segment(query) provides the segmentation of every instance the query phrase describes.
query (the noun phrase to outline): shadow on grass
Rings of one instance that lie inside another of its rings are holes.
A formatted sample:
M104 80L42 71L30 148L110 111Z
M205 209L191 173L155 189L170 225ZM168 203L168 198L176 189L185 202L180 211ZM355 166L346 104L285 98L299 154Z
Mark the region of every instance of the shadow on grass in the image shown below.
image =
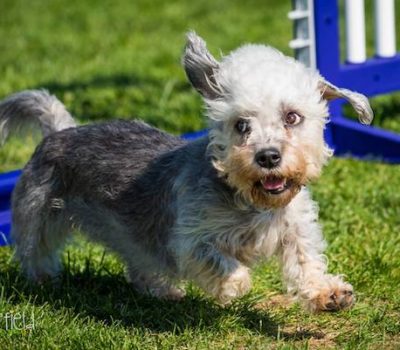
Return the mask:
M42 83L41 85L32 87L32 89L39 89L43 88L49 90L51 93L60 94L67 92L71 92L88 89L89 88L119 88L149 86L153 86L160 90L164 88L168 79L158 79L147 77L145 79L135 74L118 73L120 74L108 75L97 75L92 77L91 79L74 81L66 83L61 83L58 81L51 81ZM191 90L190 84L185 81L174 80L174 91L187 91Z
M49 81L30 88L35 89L45 88L51 93L56 95L65 104L70 112L82 122L101 122L118 118L125 119L138 118L165 130L178 134L199 129L205 126L205 121L198 112L200 108L200 99L196 98L194 93L189 83L174 76L157 79L157 77L144 77L139 74L118 73L113 75L101 74L68 82Z
M58 309L66 308L71 309L82 318L90 317L107 325L117 322L123 326L150 330L156 332L173 332L177 335L188 328L200 330L226 328L224 319L233 316L236 323L252 331L269 335L275 337L278 333L278 328L276 324L266 312L254 309L251 302L243 300L226 308L220 307L212 301L200 296L186 296L181 302L164 301L139 294L127 283L122 275L107 275L85 271L72 274L64 272L60 280L56 285L49 283L39 286L28 283L15 266L0 272L0 282L4 289L3 299L14 305L21 304L29 300L36 305L50 304L53 308Z
M197 331L215 331L239 328L245 328L255 334L259 334L276 339L292 341L323 338L324 334L315 330L311 331L306 329L290 331L282 331L277 321L269 314L268 310L257 308L255 301L245 297L235 302L231 306L223 308L211 300L200 295L189 287L189 294L181 302L164 301L139 294L126 281L122 274L111 274L104 270L95 271L87 259L87 264L82 272L70 272L66 270L57 284L48 283L40 286L29 283L20 273L19 269L14 265L10 265L0 273L0 284L4 288L3 299L11 304L24 306L27 301L37 306L41 306L47 304L56 310L68 309L73 311L77 317L85 320L89 317L107 326L116 323L128 328L146 329L156 333L169 332L178 335L186 329L193 329Z
M114 88L118 87L139 86L144 84L144 83L153 85L157 82L153 81L147 81L145 82L139 78L133 75L118 74L113 76L94 76L92 79L84 81L85 80L74 81L67 83L61 83L57 81L51 82L46 82L34 88L44 88L55 94L60 93L85 89L90 88L99 88L110 87Z

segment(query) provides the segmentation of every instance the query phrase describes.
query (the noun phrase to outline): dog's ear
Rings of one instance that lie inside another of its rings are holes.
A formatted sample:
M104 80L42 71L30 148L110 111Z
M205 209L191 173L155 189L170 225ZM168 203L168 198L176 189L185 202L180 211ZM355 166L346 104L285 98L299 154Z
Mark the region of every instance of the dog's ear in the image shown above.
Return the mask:
M182 61L187 77L195 89L206 99L215 99L221 96L221 93L218 85L215 79L215 73L219 67L219 63L210 53L207 49L205 41L194 32L189 32L187 35L187 40L183 56Z
M372 122L374 115L368 100L366 96L346 89L339 88L323 79L321 79L319 83L319 88L321 92L322 97L328 101L338 98L343 98L347 100L351 104L358 115L359 121L364 124L369 124Z

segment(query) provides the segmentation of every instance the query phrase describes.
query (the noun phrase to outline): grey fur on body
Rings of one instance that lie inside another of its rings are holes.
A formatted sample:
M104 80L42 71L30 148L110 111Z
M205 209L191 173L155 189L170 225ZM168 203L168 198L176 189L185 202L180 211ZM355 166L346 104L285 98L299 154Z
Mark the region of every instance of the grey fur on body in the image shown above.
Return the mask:
M121 121L76 127L73 119L58 100L44 91L27 91L10 96L0 104L0 132L3 140L13 128L31 121L39 122L45 137L25 167L12 197L12 232L16 248L16 256L28 277L39 282L46 278L57 276L61 268L59 254L72 229L77 226L92 239L101 242L118 253L126 263L128 278L139 291L162 298L181 299L185 292L175 285L182 279L191 279L223 305L246 293L251 285L249 269L256 261L276 254L281 262L283 275L288 291L299 298L309 310L336 310L351 306L354 301L352 287L339 276L328 274L323 252L325 245L318 221L318 211L305 186L310 180L319 176L322 167L331 153L323 139L323 130L327 116L326 100L339 97L347 98L358 112L362 121L370 120L373 115L365 96L334 86L315 73L271 48L259 45L244 46L219 62L207 51L204 40L189 32L183 62L188 78L204 99L211 124L210 135L190 143L138 121ZM279 155L279 164L273 167L260 162L257 155L271 149ZM246 132L240 132L239 122L247 127ZM287 120L297 122L295 126L285 124Z
M44 254L43 247L48 247L52 260L58 259L53 253L61 247L62 241L54 240L52 235L68 234L75 225L92 239L105 244L120 254L127 263L130 274L129 278L134 281L137 275L150 274L153 280L158 273L170 278L191 277L189 273L182 271L183 265L178 268L175 256L175 247L170 245L178 231L177 218L182 209L191 220L203 214L201 206L207 206L207 210L222 210L224 206L230 218L233 209L234 193L218 176L207 155L208 137L189 143L153 128L140 121L116 121L110 123L69 128L50 135L43 140L26 166L13 194L13 231L19 259L30 277L36 279L55 274L53 270L47 271L47 260L43 267L36 268L31 261L32 250L40 244L40 254ZM208 243L203 242L196 249L196 254L208 264L218 264L219 262ZM28 234L30 224L37 221L37 230L48 232L39 236ZM234 270L235 266L214 266L222 275ZM237 217L237 226L243 226L248 220L241 212ZM251 233L241 238L244 242L251 239ZM23 233L19 228L22 222L26 222ZM45 257L41 255L35 262L39 263ZM184 221L185 230L192 225ZM250 208L248 215L252 215L254 210ZM38 223L38 216L44 220ZM205 216L202 220L210 220Z

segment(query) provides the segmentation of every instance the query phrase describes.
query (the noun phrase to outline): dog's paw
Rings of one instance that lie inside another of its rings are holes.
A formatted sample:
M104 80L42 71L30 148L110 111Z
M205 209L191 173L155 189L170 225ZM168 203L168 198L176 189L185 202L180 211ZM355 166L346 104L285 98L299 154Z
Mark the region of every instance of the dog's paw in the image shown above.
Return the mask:
M251 279L247 268L242 266L227 278L222 281L215 297L218 303L222 305L226 305L230 304L232 300L245 294L250 290L251 286Z
M185 290L174 286L170 286L170 288L166 291L167 292L160 297L164 299L166 300L177 301L178 301L182 300L186 295L186 294Z
M353 291L353 287L348 283L344 282L338 277L333 277L325 286L314 289L304 301L307 309L313 312L328 311L338 311L344 309L350 308L354 304L355 300L355 296Z
M149 291L149 294L159 299L173 301L178 301L182 300L185 296L186 294L185 290L172 285L163 285L165 286L149 288L148 293Z
M138 273L134 269L132 273L128 270L126 273L126 279L132 286L136 291L142 294L149 295L159 299L167 300L178 301L184 298L186 294L184 289L178 287L174 285L167 279L160 276L154 276L143 274Z

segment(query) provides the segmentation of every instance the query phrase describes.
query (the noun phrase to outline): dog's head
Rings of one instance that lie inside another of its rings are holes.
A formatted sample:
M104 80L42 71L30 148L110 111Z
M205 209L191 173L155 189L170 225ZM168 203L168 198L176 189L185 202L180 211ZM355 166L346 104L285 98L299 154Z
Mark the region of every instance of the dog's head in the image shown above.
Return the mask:
M205 42L194 33L189 33L183 59L183 64L187 75L194 88L203 96L211 125L209 150L213 160L213 165L242 198L259 208L274 208L286 206L307 182L318 177L324 164L332 153L324 141L323 132L328 116L327 101L340 97L347 99L354 107L363 123L371 123L373 113L365 96L344 89L340 89L324 80L319 74L273 48L262 45L244 45L226 56L219 62L208 52Z

